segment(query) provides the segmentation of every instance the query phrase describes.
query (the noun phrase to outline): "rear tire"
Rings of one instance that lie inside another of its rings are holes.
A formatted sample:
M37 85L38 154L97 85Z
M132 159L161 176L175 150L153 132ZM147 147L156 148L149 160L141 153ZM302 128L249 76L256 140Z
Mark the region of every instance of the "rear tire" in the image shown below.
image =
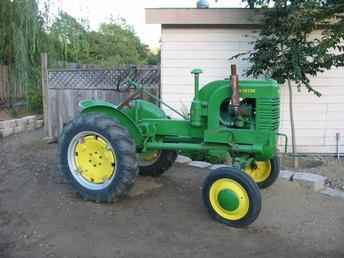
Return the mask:
M139 174L142 176L148 176L157 177L159 176L169 169L174 163L177 157L177 153L176 151L166 150L160 150L158 155L157 158L147 165L144 164L144 162L139 163Z
M99 113L87 113L81 115L66 125L59 139L58 153L59 167L61 172L83 199L99 202L111 202L126 196L133 185L138 172L138 168L135 144L129 136L127 130L121 126L114 120Z

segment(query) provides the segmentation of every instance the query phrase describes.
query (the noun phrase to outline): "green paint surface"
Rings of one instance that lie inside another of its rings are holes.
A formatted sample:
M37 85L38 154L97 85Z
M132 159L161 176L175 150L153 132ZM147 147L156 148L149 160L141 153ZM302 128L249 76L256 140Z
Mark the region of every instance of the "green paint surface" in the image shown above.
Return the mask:
M236 210L239 206L239 199L236 194L232 191L228 189L224 189L220 191L218 195L218 201L221 207L226 210L231 211L232 211Z

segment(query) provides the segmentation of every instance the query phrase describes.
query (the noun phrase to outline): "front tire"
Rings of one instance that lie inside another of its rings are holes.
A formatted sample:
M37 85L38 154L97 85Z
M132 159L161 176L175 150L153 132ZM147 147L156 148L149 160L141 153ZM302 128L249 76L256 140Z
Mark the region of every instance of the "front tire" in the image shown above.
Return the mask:
M101 114L97 113L85 113L73 120L65 126L59 140L58 152L59 168L62 173L80 195L84 199L100 202L110 202L126 196L133 185L138 171L138 167L136 157L136 148L127 131L112 119Z
M250 177L236 168L230 167L226 167L222 168L219 168L210 173L204 181L203 190L203 199L205 206L206 206L211 217L215 220L226 225L234 227L242 227L247 226L254 222L260 213L261 207L261 195L258 187Z

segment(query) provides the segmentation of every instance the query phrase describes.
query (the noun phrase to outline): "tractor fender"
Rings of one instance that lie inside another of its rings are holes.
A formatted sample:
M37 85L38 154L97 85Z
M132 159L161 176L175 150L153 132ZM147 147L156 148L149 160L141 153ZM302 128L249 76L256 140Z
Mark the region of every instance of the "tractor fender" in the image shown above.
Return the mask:
M82 114L92 112L102 113L107 116L115 120L122 126L127 129L129 134L134 141L137 146L142 146L144 139L140 129L131 118L121 111L116 106L111 103L105 101L99 100L84 100L79 103Z
M124 113L134 121L142 120L147 119L162 119L167 118L165 113L156 105L147 101L140 99L136 99L138 100L132 100L129 107L124 107L124 108L120 110Z

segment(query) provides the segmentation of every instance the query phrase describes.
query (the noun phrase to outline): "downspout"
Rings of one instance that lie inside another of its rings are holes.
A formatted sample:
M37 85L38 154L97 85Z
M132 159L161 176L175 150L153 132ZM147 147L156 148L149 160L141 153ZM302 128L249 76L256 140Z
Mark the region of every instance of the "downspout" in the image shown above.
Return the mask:
M341 139L340 133L336 133L336 152L337 160L340 160L340 137Z

